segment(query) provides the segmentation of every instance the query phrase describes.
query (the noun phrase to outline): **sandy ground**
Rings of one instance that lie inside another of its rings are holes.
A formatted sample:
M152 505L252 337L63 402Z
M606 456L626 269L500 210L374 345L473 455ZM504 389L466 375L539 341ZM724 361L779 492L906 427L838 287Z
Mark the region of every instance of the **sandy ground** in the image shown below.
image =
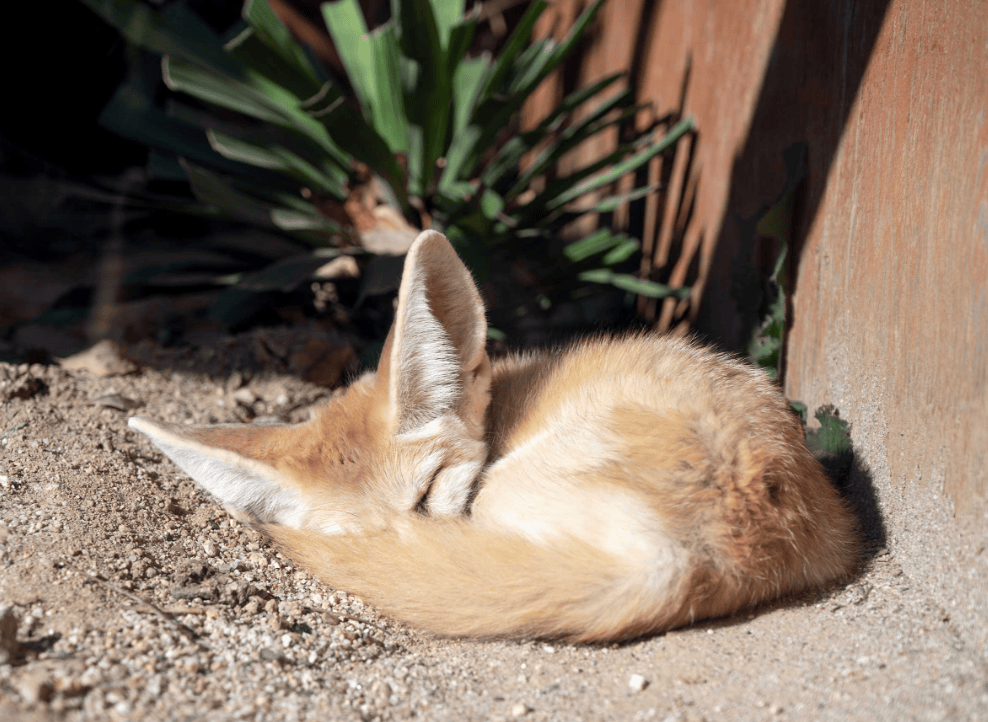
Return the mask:
M298 421L330 391L278 374L194 373L215 352L208 349L105 378L56 366L0 366L0 719L382 720L416 718L431 720L988 720L988 668L982 655L889 553L881 550L849 585L737 616L618 646L573 646L542 642L476 642L432 638L383 618L359 600L318 582L270 549L261 537L239 525L125 423L133 408L148 416L179 422L234 422L265 416Z

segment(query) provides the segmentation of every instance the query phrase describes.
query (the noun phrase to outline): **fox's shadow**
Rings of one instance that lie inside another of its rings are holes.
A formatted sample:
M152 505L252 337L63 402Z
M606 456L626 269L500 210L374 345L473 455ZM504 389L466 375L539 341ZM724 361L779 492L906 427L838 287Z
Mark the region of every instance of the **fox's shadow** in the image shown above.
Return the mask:
M821 448L813 443L813 431L808 434L811 447L824 468L829 478L846 502L857 519L861 542L861 563L865 564L876 556L886 545L887 540L886 529L870 470L855 450L847 432L847 424L839 419L839 412L830 406L817 410L817 418L822 420L821 415L840 423L839 433L843 438L837 450ZM821 428L820 436L824 435L825 430ZM830 433L838 433L837 429Z

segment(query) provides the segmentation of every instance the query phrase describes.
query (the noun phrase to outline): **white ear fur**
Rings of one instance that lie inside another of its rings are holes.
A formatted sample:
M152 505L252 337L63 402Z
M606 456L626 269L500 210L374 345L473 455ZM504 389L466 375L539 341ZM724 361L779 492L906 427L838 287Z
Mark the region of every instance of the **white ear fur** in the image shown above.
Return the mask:
M457 413L473 428L481 424L490 382L490 367L485 348L487 329L483 302L469 272L445 237L434 231L424 231L414 241L407 256L399 293L389 371L389 393L397 431L401 433L419 428L448 413Z
M274 523L299 528L304 510L300 496L293 489L278 481L279 474L267 465L227 449L207 445L196 438L197 431L214 427L184 427L152 421L139 417L131 417L127 423L130 427L144 434L178 466L201 486L222 502L234 517L242 520L248 518L267 523Z

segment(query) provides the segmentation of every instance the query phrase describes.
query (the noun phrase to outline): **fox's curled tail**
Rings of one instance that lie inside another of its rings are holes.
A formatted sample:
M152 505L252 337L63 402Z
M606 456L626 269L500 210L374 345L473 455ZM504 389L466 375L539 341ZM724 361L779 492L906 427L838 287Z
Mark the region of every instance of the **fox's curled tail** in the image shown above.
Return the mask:
M563 540L550 547L538 545L521 536L477 528L462 520L415 520L396 529L358 535L331 536L279 526L267 526L263 530L296 561L328 583L360 595L394 617L420 628L450 636L559 638L579 642L626 639L676 626L682 602L657 605L633 567L577 539Z
M644 583L641 570L574 538L543 546L515 534L477 528L468 521L422 519L371 534L330 536L279 526L265 526L264 531L297 562L328 583L361 596L389 614L412 625L447 636L560 638L576 642L613 641L661 631L690 621L690 610L684 607L690 580L685 578L658 594Z

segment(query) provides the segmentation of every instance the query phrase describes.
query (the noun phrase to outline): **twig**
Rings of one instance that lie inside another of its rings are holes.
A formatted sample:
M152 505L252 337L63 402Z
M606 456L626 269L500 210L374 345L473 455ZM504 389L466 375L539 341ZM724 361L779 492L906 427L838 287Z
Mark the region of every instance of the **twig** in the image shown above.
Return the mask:
M145 606L190 639L198 644L204 649L208 648L203 643L198 641L198 636L195 631L175 619L172 614L162 609L153 603L116 585L97 573L90 573L90 578L107 588L137 603Z

